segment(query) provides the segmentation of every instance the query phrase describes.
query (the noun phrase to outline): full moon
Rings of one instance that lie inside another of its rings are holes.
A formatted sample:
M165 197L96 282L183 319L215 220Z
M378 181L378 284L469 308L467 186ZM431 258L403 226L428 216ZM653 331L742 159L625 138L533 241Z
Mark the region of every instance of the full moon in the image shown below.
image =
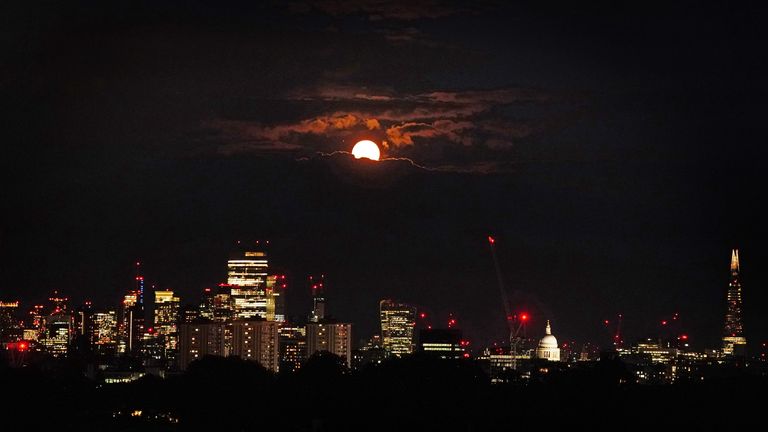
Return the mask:
M380 152L379 148L373 141L367 140L361 140L355 144L352 150L352 154L356 159L365 158L372 160L378 161L380 158Z

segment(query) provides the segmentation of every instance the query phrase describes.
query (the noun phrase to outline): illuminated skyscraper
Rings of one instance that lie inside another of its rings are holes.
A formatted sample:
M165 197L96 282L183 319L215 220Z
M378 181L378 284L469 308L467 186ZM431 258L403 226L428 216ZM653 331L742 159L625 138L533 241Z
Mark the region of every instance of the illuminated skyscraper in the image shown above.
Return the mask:
M55 290L53 294L49 299L50 305L48 310L52 311L42 318L41 332L39 341L48 353L56 357L63 357L67 355L69 345L74 334L74 322L73 317L68 309L68 298L62 296Z
M234 315L232 298L231 293L231 289L232 287L226 284L220 284L217 288L212 300L213 302L213 307L212 320L216 322L225 322L231 320Z
M61 357L66 356L72 332L72 316L66 313L60 312L49 316L47 320L47 334L45 339L39 340L45 348L47 352L55 357Z
M286 275L270 275L267 279L267 287L266 291L267 295L267 320L270 321L285 322L285 291L287 287Z
M227 285L230 285L231 300L235 319L267 318L267 291L268 262L266 251L251 251L247 250L232 254L227 264Z
M730 355L745 355L746 345L747 342L743 330L742 289L740 279L740 270L738 249L732 250L731 266L730 264L731 277L727 294L727 309L724 328L723 339L723 353Z
M4 302L0 301L0 343L16 341L22 338L23 334L21 325L17 315L19 305L19 301L9 302Z
M215 308L214 307L214 302L215 294L212 288L207 287L203 289L203 294L199 308L199 317L205 319L213 321Z
M117 315L115 311L108 311L93 314L94 340L95 352L102 355L112 355L116 353L117 345Z
M325 305L325 298L324 275L318 276L309 276L309 282L313 300L313 308L310 314L309 319L310 322L319 322L325 319L326 314Z
M144 292L144 277L141 273L140 268L140 263L136 261L136 267L135 286L124 296L120 329L120 336L118 352L124 354L129 354L138 352L144 335L145 323Z
M94 326L93 317L94 313L91 301L87 301L75 309L74 314L73 342L72 345L74 349L82 353L92 351L94 347Z
M308 357L319 351L328 351L345 359L347 366L351 368L352 352L351 339L352 325L348 323L338 323L325 321L314 323L308 323L306 328L307 342L307 351Z
M162 345L163 357L173 362L178 351L178 330L180 299L174 295L173 291L168 290L164 291L155 291L154 324L154 330Z
M396 303L391 300L382 300L380 303L380 316L382 345L387 356L400 356L412 353L414 349L414 332L416 312L416 308L412 306L404 304Z

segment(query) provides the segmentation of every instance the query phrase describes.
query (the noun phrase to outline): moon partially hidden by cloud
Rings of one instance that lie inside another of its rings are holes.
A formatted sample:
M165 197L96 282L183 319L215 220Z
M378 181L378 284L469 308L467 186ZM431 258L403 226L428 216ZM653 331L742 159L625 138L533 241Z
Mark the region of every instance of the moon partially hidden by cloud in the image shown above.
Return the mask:
M352 155L357 159L365 158L376 161L380 160L380 150L377 144L372 141L368 140L361 140L355 144L352 150Z

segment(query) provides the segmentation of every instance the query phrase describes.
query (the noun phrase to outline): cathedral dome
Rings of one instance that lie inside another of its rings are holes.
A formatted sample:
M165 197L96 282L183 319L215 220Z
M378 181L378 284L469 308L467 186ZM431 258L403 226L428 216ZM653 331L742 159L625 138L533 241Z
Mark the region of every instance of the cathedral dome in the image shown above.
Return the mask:
M560 351L556 337L552 335L550 323L548 320L545 330L546 334L540 341L536 350L536 357L542 359L553 361L560 361Z

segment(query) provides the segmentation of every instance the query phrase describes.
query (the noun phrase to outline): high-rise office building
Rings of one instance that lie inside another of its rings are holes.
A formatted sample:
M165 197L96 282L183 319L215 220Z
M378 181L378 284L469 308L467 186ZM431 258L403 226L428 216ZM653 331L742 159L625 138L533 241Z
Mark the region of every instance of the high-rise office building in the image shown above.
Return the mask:
M117 313L113 311L93 313L93 331L94 351L99 354L104 355L115 355L117 348L118 337L117 330L118 325L117 318Z
M181 307L180 314L180 323L192 323L201 320L211 320L207 318L202 318L199 307L191 305L185 305Z
M80 306L76 308L73 315L74 318L73 337L72 347L79 352L83 353L92 351L94 347L94 324L93 317L94 313L91 301L87 301Z
M267 278L267 286L266 290L267 300L267 315L266 319L269 321L285 322L285 291L287 287L286 275L269 275Z
M307 357L319 351L327 351L339 356L345 360L348 367L351 367L352 359L352 350L351 341L352 325L349 323L338 323L325 320L319 322L311 322L306 325L307 345Z
M274 372L279 371L279 344L278 333L279 323L273 321L253 320L236 320L228 324L231 333L231 348L230 355L235 355L246 360L255 360L264 367Z
M73 317L68 308L68 303L69 299L60 295L57 290L53 294L49 299L50 304L47 309L51 312L44 315L41 319L41 332L38 340L47 352L56 357L63 357L67 355L69 345L74 335L74 322Z
M743 316L742 290L740 276L739 254L737 249L733 249L732 254L730 268L731 276L729 286L727 292L727 313L726 311L723 339L723 353L730 355L745 355L747 342L743 330Z
M19 301L7 302L0 301L0 343L11 342L21 339L23 336L21 322L18 317Z
M313 301L313 308L310 314L309 319L310 322L320 322L325 319L326 313L326 301L325 296L324 275L318 276L309 276L309 281L311 293Z
M267 291L268 263L266 251L243 250L233 253L227 263L227 285L229 285L234 319L247 319L258 318L267 319Z
M31 340L37 340L43 336L45 321L44 305L34 305L28 313L24 332L25 336L24 339Z
M170 290L163 290L161 291L155 291L154 318L154 332L159 340L163 352L162 357L173 362L178 351L178 325L179 319L180 299L174 295L174 292Z
M203 289L203 293L201 301L199 307L199 317L207 320L214 321L215 308L214 303L216 294L212 288L207 287Z
M414 332L416 312L416 308L409 305L397 303L391 300L384 299L380 303L380 316L382 345L387 356L400 356L412 353L414 349Z
M122 354L130 354L139 352L142 341L144 337L145 323L144 292L145 284L143 275L141 274L140 263L136 262L136 267L135 286L124 296L120 326L120 338L118 348L118 352Z
M213 311L211 315L213 321L218 322L225 322L233 319L234 315L233 305L231 293L231 286L224 284L219 284L217 287L212 299L213 303ZM201 318L208 318L203 316L201 312Z
M49 315L46 319L46 331L45 338L39 340L48 353L55 357L63 357L67 355L69 346L73 332L73 321L72 316L67 311L59 309L55 309L53 314Z
M467 343L462 340L462 333L460 329L453 328L443 329L434 329L428 328L419 330L418 347L418 351L437 356L444 359L459 359L464 356Z

